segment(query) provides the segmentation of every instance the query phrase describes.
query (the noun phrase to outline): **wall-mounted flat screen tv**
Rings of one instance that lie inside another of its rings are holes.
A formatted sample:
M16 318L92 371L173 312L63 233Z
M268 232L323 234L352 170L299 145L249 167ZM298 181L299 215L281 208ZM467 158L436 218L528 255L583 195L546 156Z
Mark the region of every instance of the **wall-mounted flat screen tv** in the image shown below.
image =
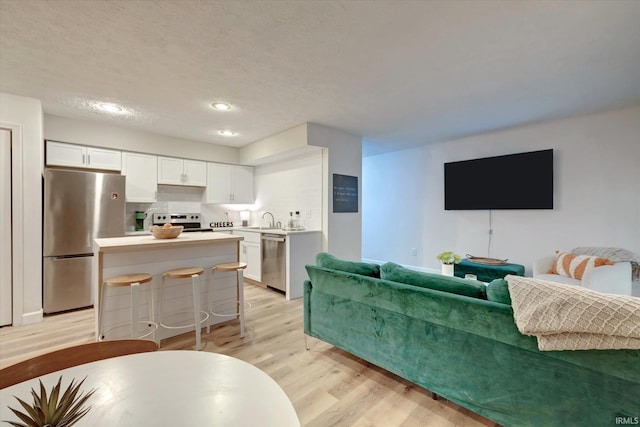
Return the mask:
M553 209L553 149L460 161L444 163L444 198L445 210L484 210L517 209Z

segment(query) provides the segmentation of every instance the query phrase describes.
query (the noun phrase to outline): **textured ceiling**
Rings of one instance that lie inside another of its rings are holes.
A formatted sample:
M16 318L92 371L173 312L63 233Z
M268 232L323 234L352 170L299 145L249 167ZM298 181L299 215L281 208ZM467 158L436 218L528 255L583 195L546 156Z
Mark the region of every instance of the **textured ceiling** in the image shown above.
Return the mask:
M640 104L640 0L596 1L319 1L85 0L0 0L0 91L41 99L45 113L111 123L116 125L217 144L241 146L309 121L322 124L363 136L368 154L529 123ZM129 113L118 116L97 112L92 103L107 101L122 104ZM231 102L235 109L226 113L214 112L208 104L216 99ZM216 131L229 128L239 132L235 139L218 136Z

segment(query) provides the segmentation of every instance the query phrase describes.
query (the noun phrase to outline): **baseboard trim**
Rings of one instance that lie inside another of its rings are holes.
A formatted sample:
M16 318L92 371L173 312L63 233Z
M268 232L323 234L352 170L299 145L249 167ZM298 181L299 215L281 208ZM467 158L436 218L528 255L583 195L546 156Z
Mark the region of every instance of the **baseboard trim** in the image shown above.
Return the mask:
M36 323L41 322L43 319L43 311L42 309L38 310L39 311L28 313L24 313L22 316L22 325L24 325Z

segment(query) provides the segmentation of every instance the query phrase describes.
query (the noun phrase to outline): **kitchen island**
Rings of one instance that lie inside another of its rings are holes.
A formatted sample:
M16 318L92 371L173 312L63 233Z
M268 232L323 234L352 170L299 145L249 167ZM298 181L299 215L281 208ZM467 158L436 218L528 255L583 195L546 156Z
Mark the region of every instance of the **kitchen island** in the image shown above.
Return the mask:
M201 267L206 270L200 281L202 307L205 311L211 304L234 300L237 296L235 272L227 273L217 273L212 283L210 269L217 264L239 260L239 243L243 237L219 232L183 233L175 239L156 239L150 235L94 239L93 297L95 310L95 337L99 338L99 307L106 302L104 314L104 328L109 329L130 319L130 291L129 287L109 288L106 296L101 295L101 286L104 279L120 275L138 273L149 273L154 277L149 285L140 286L140 307L141 319L148 313L147 293L151 291L156 311L159 301L158 295L163 273L171 269L186 267ZM180 312L170 318L171 323L186 324L193 323L191 285L190 279L170 280L165 292L165 312ZM128 337L128 328L115 328L106 338L111 339ZM161 339L188 332L194 328L187 328L179 330L160 330ZM225 317L214 316L211 320L212 325L236 318L235 314Z

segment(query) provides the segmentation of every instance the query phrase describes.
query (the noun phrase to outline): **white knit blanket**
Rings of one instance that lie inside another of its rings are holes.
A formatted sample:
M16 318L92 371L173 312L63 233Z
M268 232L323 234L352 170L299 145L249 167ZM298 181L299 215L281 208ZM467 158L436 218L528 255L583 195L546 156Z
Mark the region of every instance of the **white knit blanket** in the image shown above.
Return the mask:
M515 323L522 334L536 336L539 350L544 351L560 350L617 349L640 349L640 298L627 296L601 293L578 286L566 285L532 278L509 275L506 277L513 307Z
M640 280L640 257L634 253L625 249L613 247L575 247L571 252L576 255L583 255L596 256L608 259L615 263L618 262L630 262L632 267L632 281L636 281Z

